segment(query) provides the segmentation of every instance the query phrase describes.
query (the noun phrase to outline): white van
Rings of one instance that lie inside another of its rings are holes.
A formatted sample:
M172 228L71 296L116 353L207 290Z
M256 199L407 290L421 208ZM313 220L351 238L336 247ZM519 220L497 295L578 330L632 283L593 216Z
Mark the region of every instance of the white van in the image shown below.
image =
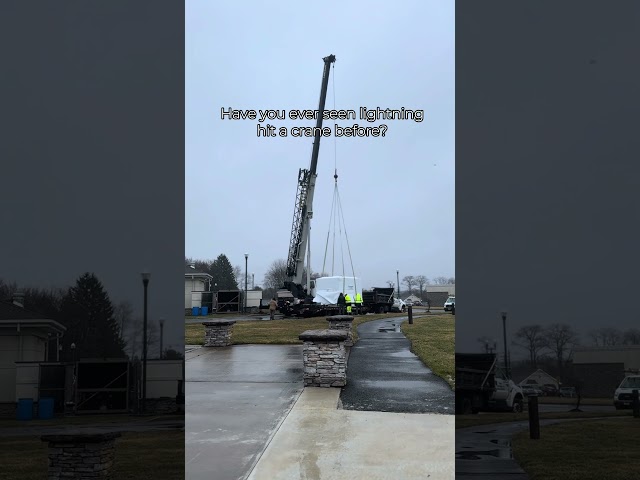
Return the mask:
M444 304L444 310L447 311L451 311L454 307L455 309L455 296L449 296L445 303Z
M621 383L615 392L613 402L616 409L625 409L632 408L632 394L633 390L640 390L640 375L628 375Z

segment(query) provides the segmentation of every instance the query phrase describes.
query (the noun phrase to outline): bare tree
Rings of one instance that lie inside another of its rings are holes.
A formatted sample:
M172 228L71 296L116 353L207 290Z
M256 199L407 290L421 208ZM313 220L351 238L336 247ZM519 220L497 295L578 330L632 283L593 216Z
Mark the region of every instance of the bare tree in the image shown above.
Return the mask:
M428 286L428 279L425 275L420 275L415 277L415 281L419 289L420 295L422 299L424 288L427 284Z
M589 336L595 346L614 346L619 344L623 342L623 333L615 327L604 327L596 329L589 331Z
M544 333L544 329L539 325L528 325L520 328L514 333L515 340L511 343L528 351L530 366L537 369L537 362L539 357L540 351L546 347L546 343Z
M128 330L125 334L126 344L126 351L130 358L142 358L143 350L144 326L143 317L137 317L133 322L129 322ZM159 326L157 322L150 319L148 319L147 326L147 358L154 358L157 350L152 347L159 343Z
M640 345L640 329L634 328L630 328L624 332L623 337L623 344L628 345Z
M274 261L273 261L266 273L264 278L263 283L266 289L271 289L275 290L283 288L284 283L287 279L287 264L286 260L279 259Z
M130 323L133 316L134 311L133 306L131 302L127 300L124 300L114 306L114 317L119 327L120 334L122 339L126 341L126 332L129 328Z
M564 365L564 361L568 359L567 353L571 351L572 347L578 343L578 334L571 326L564 324L553 324L546 329L544 333L544 339L545 346L551 350L554 354L557 364L559 370L562 371Z
M233 270L234 276L237 282L239 291L240 290L244 290L245 282L245 273L243 268L237 265L232 268L234 269Z
M417 284L414 276L408 275L410 276L407 276L403 277L402 282L406 285L410 295L411 293L412 295L412 287Z
M433 279L434 284L439 285L444 285L448 284L448 278L443 276L440 276Z
M395 288L395 282L394 282L387 280L386 283L387 283L389 288Z
M455 285L455 277L450 277L447 281L447 283L451 285Z

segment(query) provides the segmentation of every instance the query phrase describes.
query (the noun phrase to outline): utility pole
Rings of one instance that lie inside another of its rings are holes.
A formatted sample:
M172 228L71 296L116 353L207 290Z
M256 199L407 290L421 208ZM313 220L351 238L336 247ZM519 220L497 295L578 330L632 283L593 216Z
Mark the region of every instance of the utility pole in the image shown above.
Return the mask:
M504 351L504 360L505 374L509 375L508 356L507 345L506 322L507 316L507 312L502 310L501 315L503 323L503 329Z

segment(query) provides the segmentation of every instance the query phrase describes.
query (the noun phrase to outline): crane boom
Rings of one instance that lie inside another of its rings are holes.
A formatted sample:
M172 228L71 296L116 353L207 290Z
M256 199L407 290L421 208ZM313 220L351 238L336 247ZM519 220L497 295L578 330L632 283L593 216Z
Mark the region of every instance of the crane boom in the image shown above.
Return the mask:
M324 110L331 64L337 60L333 54L323 58L324 65L316 127L311 159L310 169L299 169L298 183L287 264L287 281L285 285L294 295L299 298L304 269L304 260L309 238L310 221L313 213L312 208L315 185L317 164L318 158Z

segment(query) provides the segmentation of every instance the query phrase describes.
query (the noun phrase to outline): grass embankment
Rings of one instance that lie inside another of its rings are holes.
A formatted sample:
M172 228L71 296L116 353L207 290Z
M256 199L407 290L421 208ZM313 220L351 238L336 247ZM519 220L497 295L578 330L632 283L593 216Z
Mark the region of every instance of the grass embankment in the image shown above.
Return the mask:
M146 433L123 433L121 438L116 439L116 451L114 463L115 478L119 480L130 480L148 478L160 480L173 480L184 479L184 431L158 431ZM0 440L0 466L0 480L22 479L27 480L40 480L47 477L48 461L48 448L47 443L41 441L39 436L27 437L5 437Z
M493 413L470 415L456 415L456 429L492 424L523 421L528 423L528 414L526 411L522 413ZM539 419L596 418L605 417L628 417L631 415L630 411L621 411L614 410L599 412L595 411L585 412L539 412Z
M442 315L414 318L414 323L403 322L401 326L402 331L411 342L411 351L416 355L437 375L447 381L453 389L455 381L455 330L454 317L450 315Z
M233 325L232 344L302 344L298 337L302 332L312 329L325 329L329 327L325 317L315 317L317 318L299 319L295 318L276 320L239 321ZM204 326L200 324L185 324L185 345L204 345ZM362 323L383 318L406 317L406 314L395 313L393 314L382 314L355 316L353 324L354 339L357 339L357 326Z
M640 444L640 420L632 417L621 419L589 420L541 427L540 440L530 440L528 431L522 432L514 436L512 445L515 458L532 480L543 479L581 480L585 479L622 480L638 478L640 470L640 456L637 449Z

